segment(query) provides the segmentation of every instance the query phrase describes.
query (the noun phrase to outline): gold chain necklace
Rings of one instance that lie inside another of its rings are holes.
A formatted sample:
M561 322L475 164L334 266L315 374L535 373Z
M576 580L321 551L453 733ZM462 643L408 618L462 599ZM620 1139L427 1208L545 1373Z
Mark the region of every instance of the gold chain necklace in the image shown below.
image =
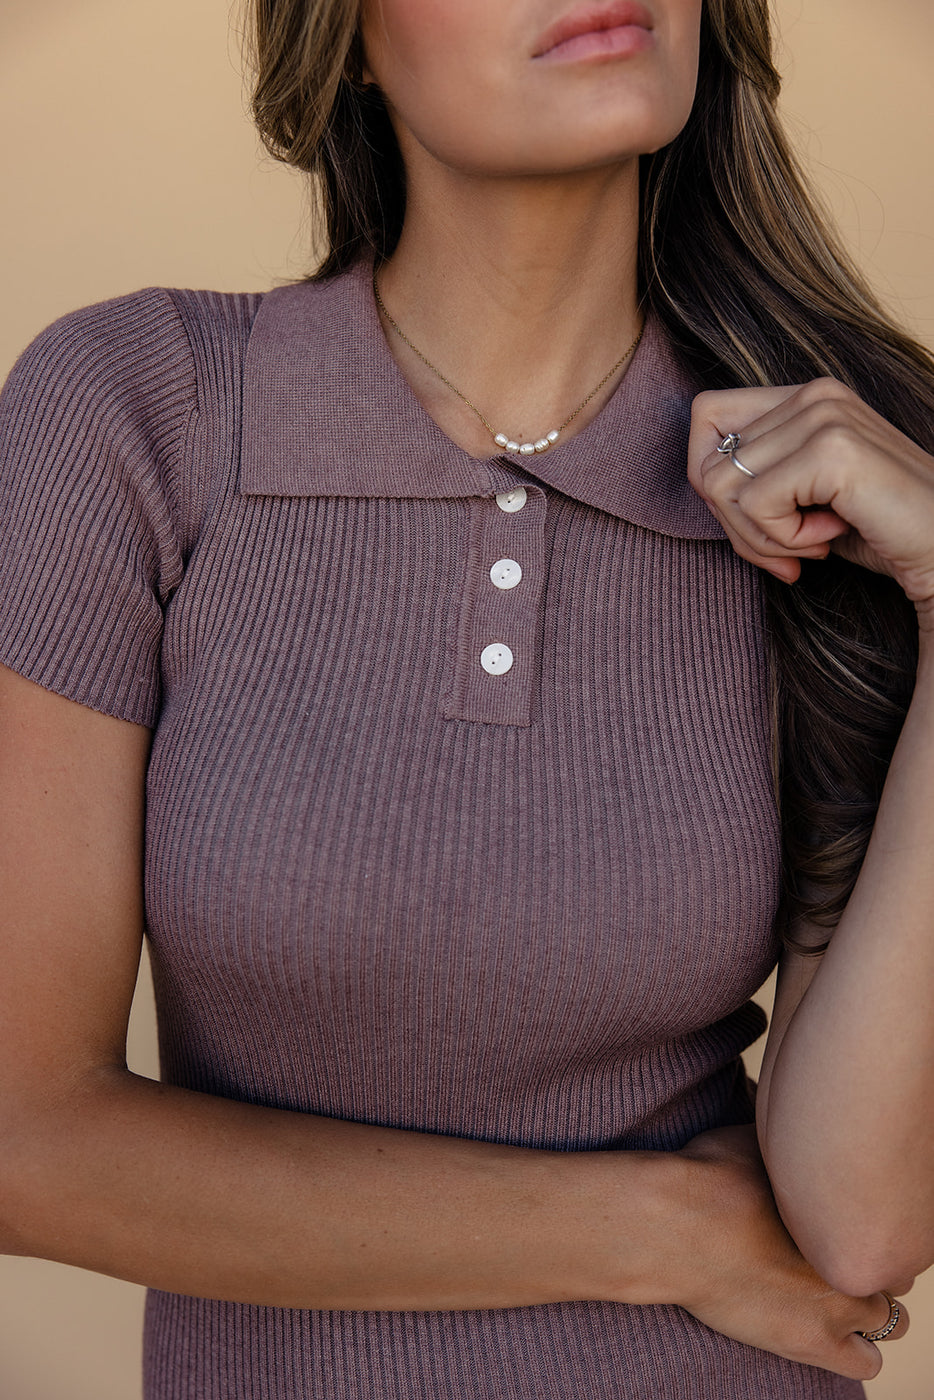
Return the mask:
M552 430L537 440L519 443L504 433L496 431L480 411L409 339L387 310L380 293L374 268L373 288L376 304L388 323L401 339L412 351L476 416L490 434L496 446L505 452L529 455L547 451L558 441L559 437L604 386L634 353L642 337L644 325L632 343L621 357L559 427Z

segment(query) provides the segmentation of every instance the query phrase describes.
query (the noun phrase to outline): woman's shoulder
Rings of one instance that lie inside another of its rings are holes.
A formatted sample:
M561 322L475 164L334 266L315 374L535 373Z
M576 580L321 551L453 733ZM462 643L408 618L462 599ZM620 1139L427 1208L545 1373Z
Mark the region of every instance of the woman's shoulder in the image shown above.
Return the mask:
M89 463L126 483L129 478L180 470L184 443L196 416L226 421L234 410L250 329L263 299L263 293L236 293L151 287L72 310L41 330L16 361L0 395L0 489L25 490L27 478L68 471L68 475L86 477Z
M245 347L263 295L150 287L70 311L43 329L18 358L0 394L0 499L6 516L2 544L9 539L8 519L27 502L70 500L76 516L84 518L88 509L116 511L132 500L163 534L164 507L171 507L182 544L190 540L200 498L187 460L194 426L210 419L213 439L235 418Z
M193 467L192 434L205 415L232 418L243 352L261 296L151 288L71 311L41 331L15 364L0 398L0 661L40 684L101 711L143 724L153 723L159 696L158 654L164 608L181 579L196 534L205 488L204 474Z
M71 310L43 328L17 359L5 386L5 397L38 386L72 392L90 381L102 392L119 388L146 395L147 389L171 400L173 387L194 389L200 372L215 365L219 352L224 358L241 352L264 294L191 290L151 287Z

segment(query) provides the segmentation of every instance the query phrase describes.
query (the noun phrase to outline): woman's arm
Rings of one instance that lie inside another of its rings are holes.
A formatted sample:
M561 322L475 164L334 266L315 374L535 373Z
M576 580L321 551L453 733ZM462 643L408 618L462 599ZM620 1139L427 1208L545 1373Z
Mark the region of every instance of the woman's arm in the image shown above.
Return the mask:
M124 1068L124 1040L140 945L143 781L148 732L73 704L0 668L0 1014L0 1248L67 1262L172 1291L290 1307L425 1309L512 1306L585 1298L641 1303L680 1302L720 1331L786 1356L864 1379L878 1371L879 1352L853 1333L878 1326L888 1308L882 1299L855 1300L833 1293L804 1262L778 1220L756 1156L740 1130L726 1145L714 1135L681 1153L554 1153L374 1127L223 1100L139 1079Z
M695 485L716 511L739 554L790 583L798 577L801 557L822 558L831 546L855 562L895 577L919 610L920 661L914 697L895 753L863 869L827 952L820 958L785 954L759 1094L758 1118L761 1149L783 1218L804 1254L834 1286L859 1293L890 1286L934 1263L934 629L934 460L835 381L823 380L797 388L727 391L701 395L695 405L690 471ZM741 430L740 467L710 448L727 433ZM818 931L797 930L799 938L820 940Z
M565 1171L563 1156L395 1131L253 1106L153 1083L126 1072L124 1057L126 1023L137 969L142 927L142 809L149 731L74 705L5 670L0 677L0 925L2 932L0 1095L0 1238L7 1251L37 1254L174 1291L275 1305L341 1307L463 1307L540 1302L586 1290L588 1281L574 1277L580 1253L575 1236L596 1230ZM644 1270L637 1228L618 1258L618 1286L625 1290ZM650 1201L641 1154L626 1163L633 1204Z
M852 897L825 954L818 959L789 955L782 970L775 1023L766 1054L758 1117L762 1150L782 1215L807 1258L836 1286L859 1294L921 1272L934 1261L934 633L922 632L918 678L910 710L892 762L867 855Z

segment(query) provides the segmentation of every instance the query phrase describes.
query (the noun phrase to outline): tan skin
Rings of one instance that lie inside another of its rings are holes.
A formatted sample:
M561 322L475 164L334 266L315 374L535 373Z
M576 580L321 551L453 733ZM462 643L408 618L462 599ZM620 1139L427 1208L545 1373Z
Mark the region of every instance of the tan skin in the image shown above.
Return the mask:
M798 1244L826 1276L857 1292L892 1268L918 1273L932 1258L934 1039L928 992L934 972L934 881L930 859L934 830L934 547L934 460L833 379L803 386L700 395L695 404L689 468L692 481L720 518L739 554L788 582L798 577L801 557L823 558L829 550L896 579L917 608L920 645L919 669L910 711L892 763L863 870L827 952L819 961L786 956L758 1106L759 1137L777 1200ZM744 435L737 456L755 476L751 479L710 448L725 421Z
M581 1298L680 1304L727 1336L859 1379L877 1374L882 1354L856 1333L881 1326L889 1310L880 1288L902 1289L934 1256L930 1123L932 1061L926 990L934 980L934 883L924 854L934 846L931 629L934 586L934 462L833 385L700 396L696 409L689 470L742 554L772 571L795 571L797 555L835 543L894 575L916 601L923 621L921 675L863 875L825 958L785 960L760 1095L760 1140L787 1222L834 1289L807 1263L777 1215L751 1129L708 1132L679 1153L552 1153L397 1131L240 1104L144 1081L126 1071L123 1045L141 938L142 799L149 732L92 712L0 669L0 1003L5 1053L0 1059L0 1245L172 1290L296 1308L493 1308ZM408 168L411 203L400 249L381 275L386 304L416 342L509 432L531 435L574 406L617 358L639 324L635 293L636 157L672 138L687 114L693 87L699 0L656 0L653 43L637 57L567 65L535 59L536 40L569 7L551 0L374 1L363 9L369 73L387 92ZM481 428L394 339L389 340L415 392L450 436L480 457L493 449ZM743 430L754 482L715 455L715 443L728 430ZM598 411L614 386L610 384L576 426ZM832 511L800 515L815 500Z

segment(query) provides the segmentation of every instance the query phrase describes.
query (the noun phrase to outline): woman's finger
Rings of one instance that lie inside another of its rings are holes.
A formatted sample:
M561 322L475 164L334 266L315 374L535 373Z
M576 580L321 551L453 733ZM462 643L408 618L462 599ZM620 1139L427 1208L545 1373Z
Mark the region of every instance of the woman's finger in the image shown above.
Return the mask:
M705 461L727 434L740 434L744 451L755 441L789 427L797 435L797 424L806 424L812 431L821 427L858 420L863 431L872 432L874 425L883 430L892 431L851 389L832 378L821 378L801 385L703 392L696 397L693 404L688 473L696 489L702 481Z
M821 467L810 452L808 443L792 446L792 441L774 442L771 436L742 447L744 472L736 466L737 453L705 463L705 497L724 522L728 520L736 531L755 545L760 534L778 548L799 554L824 546L849 531L849 524L820 495L837 495L830 480L823 491L815 478Z
M884 1329L891 1316L888 1298L883 1294L872 1294L871 1298L849 1298L845 1326L854 1330L838 1332L829 1345L833 1353L832 1369L857 1380L871 1380L877 1376L885 1360L885 1347L892 1341L899 1341L909 1328L909 1318L904 1304L898 1301L899 1317L891 1332L882 1341L871 1341L863 1336L864 1330L871 1334Z
M861 1322L857 1330L860 1334L869 1333L865 1340L871 1340L874 1345L882 1345L886 1342L900 1339L907 1333L910 1323L907 1307L901 1299L890 1293L880 1292L865 1300L866 1316L865 1322ZM877 1338L877 1333L886 1332L886 1336ZM891 1331L887 1330L894 1321Z
M723 526L735 550L755 566L766 569L785 581L795 581L800 571L797 561L803 558L822 559L828 555L830 541L843 537L850 530L846 523L832 511L817 509L799 510L794 504L790 513L783 508L776 512L763 509L758 503L760 492L758 476L754 479L740 472L729 458L715 454L708 467L705 463L705 499ZM763 466L756 458L756 464L761 472Z
M699 484L701 463L728 433L737 432L747 436L754 427L760 432L762 423L768 426L768 416L777 413L782 414L789 411L785 406L798 395L802 385L705 391L697 395L693 401L689 450L688 475L695 487Z
M697 397L691 423L701 431L706 427L709 442L718 441L729 432L740 432L746 442L777 430L811 409L863 414L868 421L876 416L849 387L828 376L800 384L775 387L718 391L706 391Z
M763 568L763 559L823 558L829 547L866 567L892 575L916 603L934 597L934 460L845 387L829 379L778 390L722 391L699 396L692 422L689 470L693 484L723 524L739 553ZM771 571L791 580L797 573L788 563ZM715 435L726 427L732 452L723 452L724 439Z
M903 1338L909 1329L910 1321L907 1309L901 1300L891 1299L898 1311L897 1320L894 1327L884 1337L872 1340L875 1334L886 1330L892 1315L890 1295L878 1294L865 1301L868 1325L862 1325L846 1342L867 1357L871 1355L878 1372L884 1363L886 1346ZM869 1332L869 1337L864 1336L863 1332Z

